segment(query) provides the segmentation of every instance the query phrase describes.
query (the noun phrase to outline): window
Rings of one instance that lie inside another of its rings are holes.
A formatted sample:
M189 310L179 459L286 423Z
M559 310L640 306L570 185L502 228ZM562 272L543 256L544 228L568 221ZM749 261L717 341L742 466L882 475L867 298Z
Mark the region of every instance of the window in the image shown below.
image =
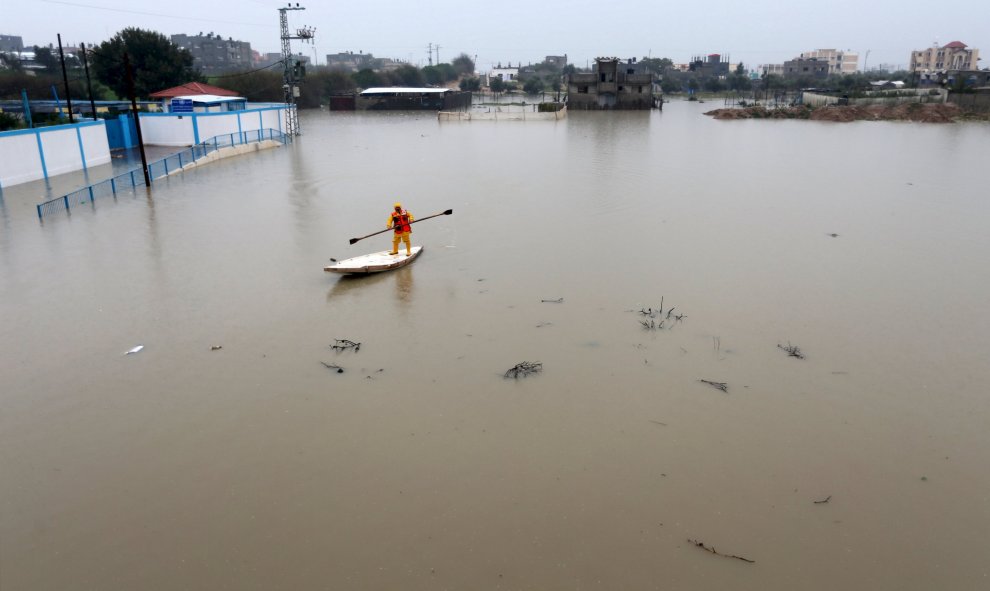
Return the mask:
M578 86L578 93L580 94L584 94L588 93L589 87L586 85L581 85L583 86Z

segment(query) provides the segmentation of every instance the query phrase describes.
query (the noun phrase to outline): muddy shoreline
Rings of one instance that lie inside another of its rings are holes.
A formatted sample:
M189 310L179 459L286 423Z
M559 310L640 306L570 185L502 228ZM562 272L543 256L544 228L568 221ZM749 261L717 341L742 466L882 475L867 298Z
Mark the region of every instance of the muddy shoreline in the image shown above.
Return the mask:
M929 123L950 123L960 120L986 120L987 116L975 115L964 111L954 104L929 104L911 103L898 105L840 106L832 105L825 107L795 106L768 109L762 106L717 109L704 113L717 119L729 120L736 119L805 119L810 120L844 122L865 120L870 121L905 121Z

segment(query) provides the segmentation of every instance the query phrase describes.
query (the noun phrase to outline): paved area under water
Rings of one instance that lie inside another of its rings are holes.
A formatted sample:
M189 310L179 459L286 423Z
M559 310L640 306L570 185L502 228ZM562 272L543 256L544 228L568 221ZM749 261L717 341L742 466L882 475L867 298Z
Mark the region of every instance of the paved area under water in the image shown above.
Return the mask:
M153 192L102 199L39 222L33 208L48 189L38 184L5 189L0 206L0 584L4 591L51 589L703 589L911 590L984 588L989 582L990 464L988 201L985 196L986 125L713 120L701 114L709 106L683 102L652 113L572 113L562 122L439 123L431 114L302 112L303 136L290 146L218 162L156 183ZM349 246L348 240L381 229L396 199L420 218L452 208L455 214L416 224L413 237L426 251L414 264L391 273L351 280L323 273L326 262L388 247L387 233ZM542 362L542 372L514 380L502 374L522 361ZM337 338L361 343L360 350L331 350ZM51 191L80 182L65 176Z

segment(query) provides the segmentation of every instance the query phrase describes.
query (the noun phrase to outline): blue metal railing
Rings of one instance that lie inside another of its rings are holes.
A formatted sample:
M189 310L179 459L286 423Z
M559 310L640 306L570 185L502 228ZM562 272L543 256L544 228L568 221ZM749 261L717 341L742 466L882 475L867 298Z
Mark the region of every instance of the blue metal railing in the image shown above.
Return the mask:
M154 162L148 163L148 170L151 181L167 176L171 173L180 170L185 166L221 149L245 144L271 140L285 144L291 141L291 137L281 131L268 128L220 135ZM82 188L57 198L46 201L37 205L38 218L62 211L69 212L70 204L89 202L93 203L97 197L114 196L122 190L132 190L139 186L145 186L145 179L141 168L136 168L108 179Z

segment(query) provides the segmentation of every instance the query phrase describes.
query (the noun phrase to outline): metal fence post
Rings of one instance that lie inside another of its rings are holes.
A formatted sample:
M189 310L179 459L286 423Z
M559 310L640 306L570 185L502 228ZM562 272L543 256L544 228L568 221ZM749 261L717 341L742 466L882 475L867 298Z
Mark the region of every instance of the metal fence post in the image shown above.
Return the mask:
M66 211L69 211L69 206L68 197L67 195L63 197L63 200Z
M132 169L130 172L130 178L132 183L132 187L136 187L136 184L134 178L134 172Z
M115 196L116 194L116 186L115 179L112 177L110 181L112 192Z
M88 188L89 196L91 203L95 202L94 201L93 187L91 184Z

